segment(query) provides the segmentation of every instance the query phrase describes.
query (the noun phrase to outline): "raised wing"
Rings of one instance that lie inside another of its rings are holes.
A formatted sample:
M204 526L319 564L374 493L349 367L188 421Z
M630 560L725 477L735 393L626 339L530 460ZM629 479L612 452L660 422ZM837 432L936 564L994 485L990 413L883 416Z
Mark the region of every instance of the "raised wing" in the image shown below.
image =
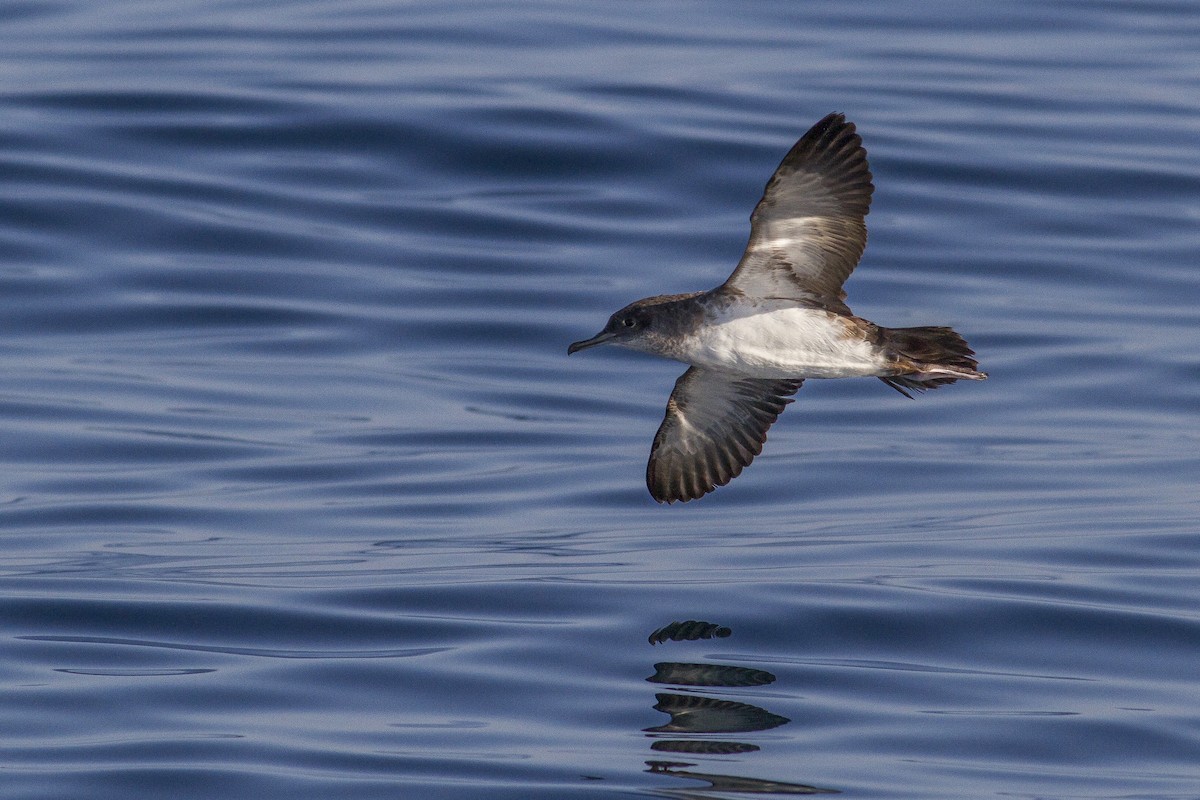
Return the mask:
M841 286L858 263L867 242L865 220L874 187L860 136L842 114L830 114L811 128L792 148L767 184L763 196L751 215L751 236L740 263L723 287L753 297L774 297L801 300L832 300L836 306L845 296Z
M745 378L723 371L691 367L677 381L667 405L665 417L654 439L647 470L647 484L652 496L659 502L685 501L698 498L733 479L760 453L768 431L804 381Z

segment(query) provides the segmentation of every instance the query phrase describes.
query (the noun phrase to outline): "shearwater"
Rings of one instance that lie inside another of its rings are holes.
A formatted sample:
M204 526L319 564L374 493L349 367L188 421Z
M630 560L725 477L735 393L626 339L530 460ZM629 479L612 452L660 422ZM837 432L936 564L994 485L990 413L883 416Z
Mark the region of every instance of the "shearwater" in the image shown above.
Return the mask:
M646 483L655 500L668 503L696 499L735 478L761 451L766 434L805 379L874 376L906 396L964 379L985 380L966 341L949 327L886 328L854 315L844 301L843 284L862 256L867 238L865 222L874 188L861 138L842 114L833 113L820 120L793 146L767 184L763 196L752 213L750 239L738 266L723 284L710 291L652 297L636 301L613 314L599 335L569 345L568 354L603 344L613 344L673 359L691 365L675 384L650 452Z

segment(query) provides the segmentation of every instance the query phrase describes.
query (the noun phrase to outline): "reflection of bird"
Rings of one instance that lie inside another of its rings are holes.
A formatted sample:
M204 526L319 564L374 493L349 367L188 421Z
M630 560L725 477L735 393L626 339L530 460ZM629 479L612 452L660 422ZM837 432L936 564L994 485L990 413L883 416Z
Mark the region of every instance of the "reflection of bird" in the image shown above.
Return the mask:
M716 638L724 638L733 634L730 628L704 621L691 620L687 621L675 621L651 633L648 640L653 645L663 643L669 640L682 641Z
M700 696L657 693L655 709L670 714L671 720L665 725L644 729L649 732L662 733L735 733L767 730L788 723L790 719L771 713L755 705Z
M876 377L906 395L965 379L985 379L963 338L948 327L884 328L854 315L845 304L842 284L858 263L866 243L865 221L873 189L865 151L852 123L832 113L811 128L783 159L751 216L751 237L739 264L724 284L710 291L642 299L616 312L597 336L571 344L567 353L609 343L670 358L691 365L676 383L652 447L647 473L649 491L658 502L691 501L730 481L760 452L768 430L806 378Z
M798 784L736 776L688 771L682 768L695 765L689 763L679 762L647 761L648 772L680 778L688 778L707 782L711 786L697 787L694 791L686 789L673 789L669 790L671 796L685 798L713 798L711 792L765 795L804 795L841 793L837 790Z
M726 755L756 752L760 750L759 746L747 743L723 741L711 739L680 740L666 739L659 739L651 743L651 750L659 752L667 752L697 755Z
M763 686L774 682L776 678L771 672L732 665L661 662L655 664L655 674L647 678L649 682L681 686L738 687Z

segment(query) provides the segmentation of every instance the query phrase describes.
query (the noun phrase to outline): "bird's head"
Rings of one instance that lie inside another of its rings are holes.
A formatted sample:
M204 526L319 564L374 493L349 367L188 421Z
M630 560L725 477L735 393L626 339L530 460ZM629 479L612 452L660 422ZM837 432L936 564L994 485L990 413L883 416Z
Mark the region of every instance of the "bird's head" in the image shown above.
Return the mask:
M572 343L568 349L568 354L604 344L613 344L637 350L644 349L648 333L654 329L655 306L650 304L647 300L640 300L623 308L612 315L603 329L596 335L590 338Z

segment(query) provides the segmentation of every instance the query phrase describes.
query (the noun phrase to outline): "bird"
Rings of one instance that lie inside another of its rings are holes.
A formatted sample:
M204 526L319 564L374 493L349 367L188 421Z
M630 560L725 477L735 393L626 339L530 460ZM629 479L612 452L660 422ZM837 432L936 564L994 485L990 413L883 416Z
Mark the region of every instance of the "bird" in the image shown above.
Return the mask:
M986 379L965 339L948 326L887 328L855 315L846 304L843 285L862 257L868 237L865 222L874 189L866 152L855 125L840 113L830 113L810 128L792 147L773 174L751 215L750 238L740 261L726 281L712 290L647 297L616 311L596 336L569 344L568 355L601 345L615 345L689 364L675 384L651 448L645 480L652 498L660 503L695 500L732 481L762 450L767 432L806 380L873 376L905 396L961 381Z

